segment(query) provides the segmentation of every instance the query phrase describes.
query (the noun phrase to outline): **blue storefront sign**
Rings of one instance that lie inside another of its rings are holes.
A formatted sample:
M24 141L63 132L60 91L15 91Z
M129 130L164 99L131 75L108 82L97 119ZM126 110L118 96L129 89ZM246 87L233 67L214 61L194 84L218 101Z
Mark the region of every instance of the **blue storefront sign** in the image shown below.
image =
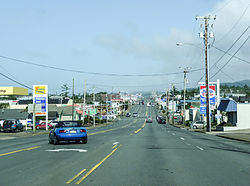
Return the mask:
M41 112L46 112L46 97L35 97L35 104L41 104Z

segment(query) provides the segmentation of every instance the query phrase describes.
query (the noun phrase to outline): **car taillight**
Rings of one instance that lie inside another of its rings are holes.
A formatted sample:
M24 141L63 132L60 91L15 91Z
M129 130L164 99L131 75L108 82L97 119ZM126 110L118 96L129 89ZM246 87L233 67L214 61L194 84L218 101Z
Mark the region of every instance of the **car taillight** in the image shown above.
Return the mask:
M66 133L66 130L59 130L59 133Z
M84 132L85 134L86 130L84 129L80 129L80 132Z

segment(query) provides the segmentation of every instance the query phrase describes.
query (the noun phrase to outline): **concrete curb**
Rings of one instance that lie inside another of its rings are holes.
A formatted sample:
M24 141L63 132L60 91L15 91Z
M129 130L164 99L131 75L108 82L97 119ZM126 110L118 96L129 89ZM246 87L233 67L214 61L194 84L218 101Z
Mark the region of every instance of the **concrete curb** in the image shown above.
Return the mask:
M215 135L222 138L230 139L233 140L246 142L250 143L250 141L245 139L237 138L228 136L220 135Z

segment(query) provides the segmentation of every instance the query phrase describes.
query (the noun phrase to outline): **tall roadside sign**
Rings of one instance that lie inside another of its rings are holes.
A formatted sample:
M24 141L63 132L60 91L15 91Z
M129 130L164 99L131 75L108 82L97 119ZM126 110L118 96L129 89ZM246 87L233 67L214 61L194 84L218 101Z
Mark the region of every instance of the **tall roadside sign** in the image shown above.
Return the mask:
M41 105L41 110L38 112L32 113L36 116L46 116L46 130L48 130L48 86L46 85L34 85L33 88L33 104L40 105Z

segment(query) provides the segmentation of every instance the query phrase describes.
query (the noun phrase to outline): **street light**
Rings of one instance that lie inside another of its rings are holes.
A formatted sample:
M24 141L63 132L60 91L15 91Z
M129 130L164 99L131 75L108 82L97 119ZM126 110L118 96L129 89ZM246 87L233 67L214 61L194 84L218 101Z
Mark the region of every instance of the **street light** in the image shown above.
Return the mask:
M187 43L177 42L176 45L179 46L186 45L190 45L198 48L204 50L204 48L200 46L198 45L200 44L191 43Z

